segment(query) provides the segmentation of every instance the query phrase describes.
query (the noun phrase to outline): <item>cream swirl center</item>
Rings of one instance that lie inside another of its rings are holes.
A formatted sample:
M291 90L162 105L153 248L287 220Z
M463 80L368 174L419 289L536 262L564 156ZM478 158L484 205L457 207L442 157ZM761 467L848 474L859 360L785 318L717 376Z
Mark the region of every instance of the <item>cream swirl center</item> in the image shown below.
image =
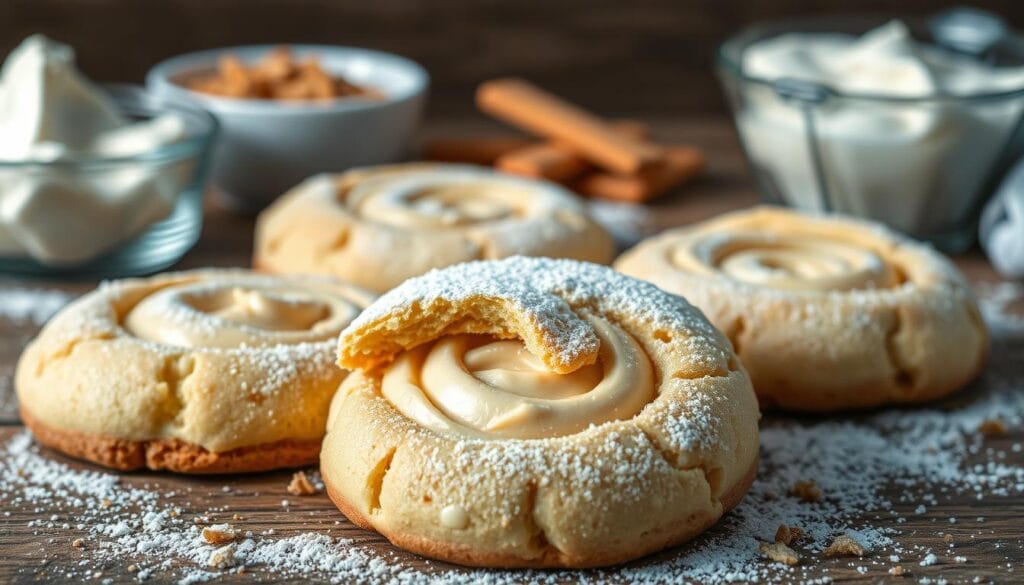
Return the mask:
M705 239L698 243L695 250L677 249L672 259L676 266L686 270L702 268L701 272L715 271L738 281L776 289L815 291L845 291L858 289L891 287L898 283L898 272L873 250L842 241L795 237L746 234L728 234ZM691 265L696 260L700 267Z
M644 351L630 334L601 318L587 317L602 343L598 361L566 374L552 372L518 340L495 340L485 336L461 335L445 337L401 354L383 375L382 394L403 414L430 429L482 438L505 438L528 439L569 435L584 430L589 426L632 417L654 399L656 392L653 368Z
M235 348L249 346L262 346L323 340L335 335L358 315L360 308L346 297L321 290L307 290L299 287L281 286L259 286L243 283L219 283L199 282L167 287L147 296L132 308L123 321L125 328L136 337L169 345L189 347Z
M439 171L375 176L364 180L352 188L345 197L349 207L366 219L388 225L405 228L435 229L464 226L480 223L524 216L530 206L536 204L538 190L545 190L545 186L510 177L475 171Z

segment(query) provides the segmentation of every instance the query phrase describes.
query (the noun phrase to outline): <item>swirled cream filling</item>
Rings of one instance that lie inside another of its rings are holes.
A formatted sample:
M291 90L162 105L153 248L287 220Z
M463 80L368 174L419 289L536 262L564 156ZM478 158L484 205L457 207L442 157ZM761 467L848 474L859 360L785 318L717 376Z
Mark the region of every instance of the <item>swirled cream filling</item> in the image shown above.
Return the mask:
M173 346L231 348L317 341L334 336L357 315L360 309L351 301L339 295L288 287L256 287L239 284L190 283L162 289L146 297L132 308L123 320L125 329L139 338Z
M582 431L589 426L632 417L655 398L656 392L653 368L645 352L631 335L602 318L588 317L601 342L599 360L565 375L552 372L518 340L496 340L485 336L459 335L445 337L401 354L383 375L382 394L403 414L429 429L483 438L507 438L526 439L562 436Z
M843 291L871 288L885 288L897 285L899 281L898 271L876 252L870 249L841 241L812 238L742 234L726 234L698 242L695 246L677 249L673 255L673 263L681 269L703 273L716 272L737 281L783 290L829 291Z
M439 172L407 173L390 176L384 175L370 178L355 186L346 196L348 206L365 219L396 227L430 229L460 226L523 216L529 206L537 204L537 190L543 188L509 177L489 176L479 172L454 171L445 173Z

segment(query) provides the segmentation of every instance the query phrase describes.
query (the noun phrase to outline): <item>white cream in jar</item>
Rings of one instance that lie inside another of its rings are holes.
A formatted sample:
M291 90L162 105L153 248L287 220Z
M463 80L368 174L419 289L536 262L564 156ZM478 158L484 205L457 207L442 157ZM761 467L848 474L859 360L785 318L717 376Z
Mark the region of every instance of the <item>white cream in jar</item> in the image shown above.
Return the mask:
M761 40L748 46L741 57L744 76L770 82L744 84L737 122L747 153L762 178L788 203L802 209L838 211L883 221L910 234L925 237L943 232L954 218L968 216L1021 114L1023 99L978 101L928 98L992 93L1024 88L1024 68L995 67L915 41L904 24L896 20L858 37L836 33L789 33ZM782 98L777 90L779 80L797 80L825 86L835 91L817 104ZM815 136L824 184L820 184L808 135ZM808 129L808 111L815 127ZM857 96L907 99L902 101Z
M91 260L143 231L149 225L167 216L174 206L181 169L143 163L122 163L84 168L79 161L138 156L184 138L186 125L179 115L167 114L144 121L131 121L122 115L113 99L89 81L76 69L73 49L35 34L10 53L0 71L0 257L27 257L48 265L71 265Z

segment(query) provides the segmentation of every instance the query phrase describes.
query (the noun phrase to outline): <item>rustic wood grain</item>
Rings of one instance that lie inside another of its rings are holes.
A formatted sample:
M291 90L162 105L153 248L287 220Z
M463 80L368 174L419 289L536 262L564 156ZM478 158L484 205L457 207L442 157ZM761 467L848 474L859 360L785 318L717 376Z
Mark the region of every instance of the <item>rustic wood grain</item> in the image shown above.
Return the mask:
M425 561L395 548L379 535L353 526L334 508L323 492L299 498L285 492L291 473L281 472L251 476L184 478L164 474L144 473L125 474L123 484L178 494L163 501L183 508L186 521L202 515L214 522L228 522L238 528L258 532L271 529L281 538L311 531L352 540L400 563L434 573L463 570L445 563ZM1007 571L1007 564L1018 565L1021 559L1021 514L1024 504L1020 497L1014 500L990 499L980 502L965 500L931 507L925 514L911 514L915 505L907 504L897 510L909 519L902 525L880 510L879 519L869 516L874 526L900 529L899 542L927 546L944 555L948 545L942 534L953 534L956 554L968 557L967 564L945 563L921 568L911 559L904 563L913 578L895 582L914 582L922 578L945 578L952 583L971 582L978 576L984 582L1019 583L1020 575ZM88 557L95 536L73 528L29 527L29 522L40 519L40 514L30 509L4 505L10 516L0 516L0 582L11 583L61 580L68 570L82 571L76 563ZM862 575L850 566L850 559L824 559L814 573L829 576L837 583L875 583L889 579L884 554L873 555L880 564ZM103 574L93 581L109 578L117 582L132 582L136 577L126 569L140 559L128 557L100 565L90 559L87 566ZM223 575L217 582L241 583L274 576L250 566L243 575ZM1024 440L1024 433L1018 432L986 444L995 448L1009 450L1010 444ZM18 427L0 427L0 444L21 431ZM74 509L57 511L57 523L74 522ZM77 469L87 467L51 451L48 455ZM670 557L679 551L669 551L634 564L640 564ZM70 543L79 537L85 540L83 550L74 549ZM157 573L149 582L166 582L168 576ZM951 515L965 520L954 526L947 522ZM977 515L986 517L982 525L972 521ZM713 528L707 535L713 537L721 528ZM285 581L320 582L306 579L293 579ZM242 516L245 520L232 520L234 513ZM227 484L232 490L226 494L222 488Z
M397 563L436 573L462 570L444 563L428 562L393 547L377 534L357 528L345 520L322 493L306 497L291 496L285 490L291 473L283 472L237 477L184 478L162 473L125 473L122 483L176 493L165 501L181 506L186 518L209 513L215 521L228 521L243 529L258 532L272 528L281 537L312 531L354 539ZM914 504L899 504L897 510L907 523L897 524L895 517L877 510L862 517L877 527L899 528L898 540L906 546L919 545L946 552L942 533L953 534L956 554L968 557L967 564L946 563L922 568L912 561L902 563L912 572L912 580L941 577L954 582L969 582L977 577L986 582L1018 583L1024 576L1013 571L1024 559L1021 542L1024 537L1024 495L978 501L969 496L953 496L950 502L930 507L926 514L911 514ZM711 163L709 176L657 203L653 219L659 228L686 223L756 201L731 126L723 117L682 120L649 119L660 139L694 144L706 150ZM0 501L5 514L0 517L0 582L60 581L68 570L81 572L79 562L88 556L88 549L75 549L69 544L76 538L92 539L85 531L59 527L61 522L74 517L75 509L41 510ZM251 248L252 219L232 216L211 206L200 243L176 267L248 265ZM33 324L0 322L0 444L23 430L17 422L9 379L21 347L36 332ZM877 551L866 574L859 574L847 559L823 560L813 573L844 583L873 583L890 579L883 551ZM989 368L998 375L1024 376L1024 340L999 346ZM132 582L136 576L127 569L136 560L128 557L97 567L90 560L88 566L101 573L94 581ZM496 127L480 118L431 124L423 133L480 132ZM974 281L994 281L998 278L978 253L957 258L957 262ZM0 286L55 288L78 294L96 283L19 282L2 280ZM1009 436L988 441L985 446L1009 452L1012 444L1024 440L1024 430L1014 429ZM225 575L223 582L245 582L275 578L258 567L249 567L245 575ZM809 424L798 418L769 414L762 423L768 426ZM56 513L61 519L54 528L29 524ZM49 451L48 455L77 469L90 468ZM987 383L983 380L964 395L950 402L967 400ZM151 582L164 582L168 576L157 572ZM677 549L653 557L659 559L680 553ZM948 517L964 518L963 522L950 526ZM982 525L971 521L980 515L987 519ZM240 514L245 520L231 521L232 514ZM888 495L898 494L895 486Z

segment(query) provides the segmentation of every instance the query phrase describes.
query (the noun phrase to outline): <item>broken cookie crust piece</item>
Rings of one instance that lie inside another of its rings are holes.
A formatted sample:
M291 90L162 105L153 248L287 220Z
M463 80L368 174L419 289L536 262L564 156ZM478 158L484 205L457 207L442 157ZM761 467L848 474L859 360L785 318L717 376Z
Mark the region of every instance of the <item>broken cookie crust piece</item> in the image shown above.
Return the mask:
M851 536L847 534L843 534L836 537L829 546L825 549L824 554L829 557L845 556L848 557L852 556L863 557L867 552L864 546Z
M780 563L791 566L799 563L800 559L799 554L788 546L780 542L774 543L760 543L759 548L761 555L771 561Z

